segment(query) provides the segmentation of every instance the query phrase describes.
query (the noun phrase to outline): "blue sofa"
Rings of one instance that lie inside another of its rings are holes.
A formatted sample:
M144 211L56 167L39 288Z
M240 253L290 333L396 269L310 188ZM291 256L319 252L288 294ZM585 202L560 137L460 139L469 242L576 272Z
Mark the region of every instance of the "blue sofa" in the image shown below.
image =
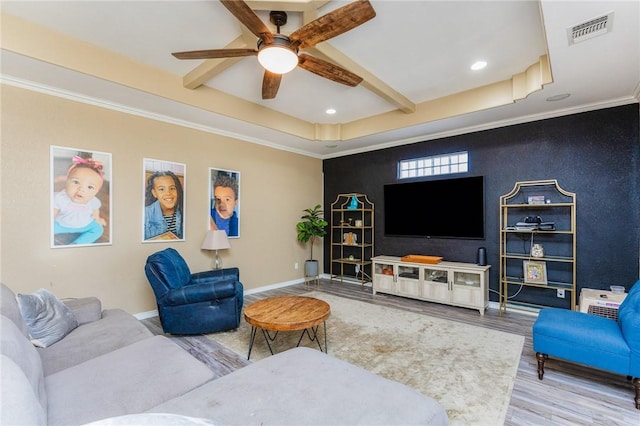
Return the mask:
M186 262L174 248L168 248L148 256L144 271L156 297L160 321L164 331L171 334L184 335L203 334L234 329L239 326L243 302L243 287L240 281L238 268L230 268L200 272L192 274Z
M627 296L619 308L617 321L607 318L565 309L553 308L543 308L533 326L533 348L536 353L539 379L543 380L545 360L550 356L621 374L633 379L635 390L635 407L640 410L640 279L632 287Z

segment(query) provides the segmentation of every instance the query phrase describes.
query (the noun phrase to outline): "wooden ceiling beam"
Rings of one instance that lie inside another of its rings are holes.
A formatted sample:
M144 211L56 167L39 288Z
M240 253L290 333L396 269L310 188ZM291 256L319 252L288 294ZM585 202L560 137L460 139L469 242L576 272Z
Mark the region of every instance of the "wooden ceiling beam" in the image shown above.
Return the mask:
M307 50L317 56L334 63L358 75L363 78L361 85L387 101L403 112L408 114L416 112L416 105L403 95L395 90L387 84L334 47L327 41Z

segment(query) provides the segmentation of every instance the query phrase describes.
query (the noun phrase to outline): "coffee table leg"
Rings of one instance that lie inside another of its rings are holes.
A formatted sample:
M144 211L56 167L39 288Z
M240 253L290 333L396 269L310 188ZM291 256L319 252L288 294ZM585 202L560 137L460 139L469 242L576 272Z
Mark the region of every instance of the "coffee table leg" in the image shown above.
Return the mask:
M255 336L257 331L257 328L254 326L252 326L251 334L250 337L250 341L247 359L248 361L250 358L250 357L253 345L255 340Z
M263 335L270 351L271 355L275 354L274 353L270 344L270 341L274 341L278 334L277 330L273 337L271 337L266 329L262 329Z
M311 342L315 341L318 345L321 352L328 353L327 338L326 329L326 321L323 321L325 347L325 348L324 351L319 340L317 333L319 326L312 327L308 329L303 330L303 331L296 346L298 348L305 334L307 334ZM310 333L313 332L313 335Z

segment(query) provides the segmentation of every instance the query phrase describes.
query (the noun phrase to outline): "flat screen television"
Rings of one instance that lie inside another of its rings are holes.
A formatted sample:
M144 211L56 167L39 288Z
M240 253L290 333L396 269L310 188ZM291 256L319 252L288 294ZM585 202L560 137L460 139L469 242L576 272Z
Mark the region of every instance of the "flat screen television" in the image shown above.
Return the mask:
M384 185L384 230L386 236L397 236L441 238L484 239L484 177L480 176L470 177L410 182Z

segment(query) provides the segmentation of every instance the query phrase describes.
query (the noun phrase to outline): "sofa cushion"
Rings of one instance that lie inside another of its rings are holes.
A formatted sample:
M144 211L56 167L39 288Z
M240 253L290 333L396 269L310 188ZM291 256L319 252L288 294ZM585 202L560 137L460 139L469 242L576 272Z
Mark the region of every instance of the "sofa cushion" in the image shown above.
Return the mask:
M124 347L45 377L49 398L48 415L49 425L61 425L80 424L112 417L143 412L170 399L181 395L213 378L213 372L202 363L164 336L155 336Z
M448 421L445 409L434 400L403 384L384 378L357 366L310 348L295 348L264 359L204 385L180 397L153 408L150 412L174 413L205 418L213 418L224 424L247 425L334 425L338 424L389 425L446 425Z
M38 348L42 361L45 376L49 375L112 351L153 336L151 332L138 320L130 314L120 309L108 309L103 311L101 320L82 325L75 329L59 342L47 348Z
M99 320L102 315L102 306L100 300L95 297L84 297L86 298L63 299L62 301L73 313L77 320L79 325L81 325Z
M0 424L5 425L47 425L47 417L42 405L37 396L29 380L25 375L22 369L9 357L3 354L0 357L0 380L2 384L0 387Z
M20 331L27 337L29 336L27 327L22 317L15 294L11 289L4 284L0 282L0 314L4 315L14 322Z
M23 374L29 382L33 393L39 402L42 408L46 413L47 399L41 359L36 349L22 333L12 320L0 314L0 350L2 354L10 359L19 367ZM4 389L5 385L3 380L2 386Z
M76 318L69 308L65 305L53 294L45 289L41 289L30 295L18 294L17 297L19 307L32 339L33 344L40 347L47 347L52 345L61 339L78 326L78 322Z

